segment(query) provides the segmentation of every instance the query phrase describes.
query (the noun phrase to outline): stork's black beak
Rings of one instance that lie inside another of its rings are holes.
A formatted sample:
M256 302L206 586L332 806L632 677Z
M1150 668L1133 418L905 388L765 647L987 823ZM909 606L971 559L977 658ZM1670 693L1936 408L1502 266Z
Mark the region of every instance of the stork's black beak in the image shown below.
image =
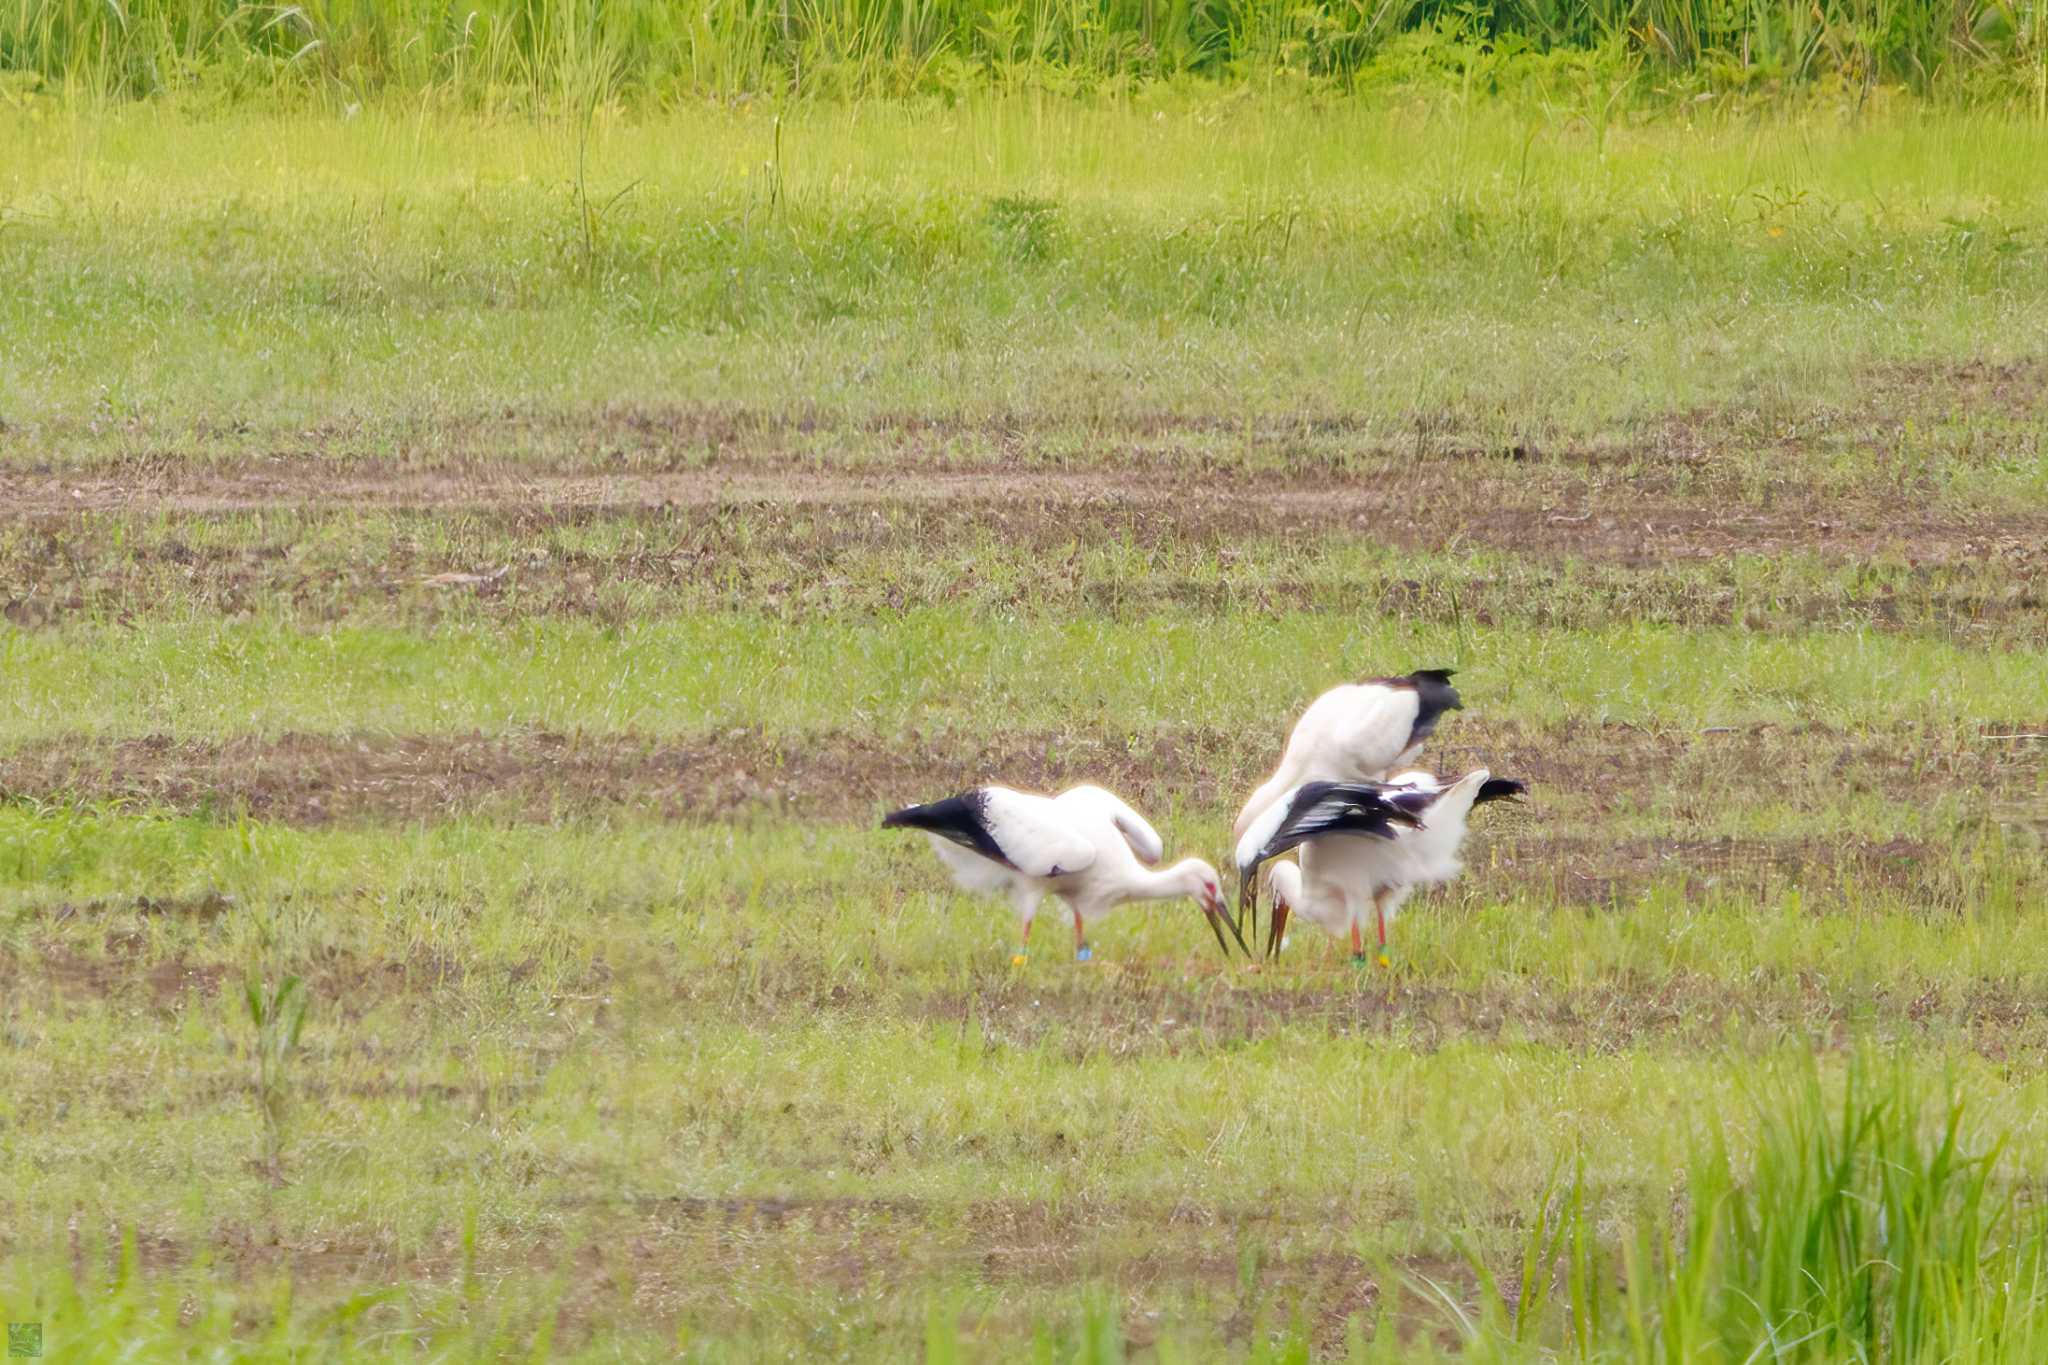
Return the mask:
M1223 939L1222 926L1228 926L1239 948L1247 957L1251 956L1251 951L1247 945L1237 924L1225 914L1219 897L1205 895L1201 902L1204 913L1216 935L1221 948L1228 958L1229 948Z
M1230 952L1229 946L1224 937L1222 925L1227 922L1222 915L1209 910L1205 905L1205 917L1211 928L1221 951L1227 959Z

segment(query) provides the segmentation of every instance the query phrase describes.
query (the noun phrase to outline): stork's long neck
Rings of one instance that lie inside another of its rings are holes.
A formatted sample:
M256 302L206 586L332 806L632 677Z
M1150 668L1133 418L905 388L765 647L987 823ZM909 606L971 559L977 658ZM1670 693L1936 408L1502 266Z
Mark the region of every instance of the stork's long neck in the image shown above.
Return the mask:
M1302 765L1283 756L1280 766L1272 776L1256 790L1247 801L1233 827L1233 843L1242 838L1249 827L1272 803L1300 782L1298 772Z
M1197 891L1197 878L1192 874L1196 860L1185 860L1168 868L1155 870L1140 867L1132 870L1127 879L1125 890L1128 898L1134 900L1164 900L1194 895Z
M1456 858L1465 834L1475 796L1486 775L1482 772L1469 775L1447 790L1425 813L1423 828L1411 835L1417 849L1432 858Z

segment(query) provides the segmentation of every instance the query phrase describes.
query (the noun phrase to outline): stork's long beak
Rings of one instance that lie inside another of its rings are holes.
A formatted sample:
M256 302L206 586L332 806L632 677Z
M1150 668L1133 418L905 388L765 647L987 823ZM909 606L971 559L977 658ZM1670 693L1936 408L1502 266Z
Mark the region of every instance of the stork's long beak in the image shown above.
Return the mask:
M1229 954L1229 947L1224 937L1222 926L1226 922L1224 917L1212 909L1205 903L1203 907L1206 918L1218 943L1220 951L1228 958Z
M1236 922L1240 932L1248 919L1256 932L1257 892L1257 866L1248 871L1240 866L1239 871L1239 893L1236 914Z
M1266 954L1268 958L1276 958L1280 948L1289 913L1289 907L1285 901L1276 897L1271 914Z
M1242 942L1242 926L1248 918L1252 921L1255 935L1257 902L1256 883L1256 869L1248 873L1241 867L1238 872L1239 878L1239 891L1235 924Z
M1251 953L1236 923L1224 913L1220 897L1205 893L1199 902L1225 956L1229 956L1229 946L1224 940L1222 929L1227 926L1241 951L1249 957Z

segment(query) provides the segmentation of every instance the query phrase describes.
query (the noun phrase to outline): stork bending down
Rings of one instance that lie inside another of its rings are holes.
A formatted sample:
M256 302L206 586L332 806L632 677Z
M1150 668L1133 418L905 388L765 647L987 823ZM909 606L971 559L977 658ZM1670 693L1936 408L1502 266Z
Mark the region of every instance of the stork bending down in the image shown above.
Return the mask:
M1222 926L1229 925L1241 948L1245 946L1240 930L1223 916L1219 877L1211 864L1191 857L1159 872L1150 869L1163 856L1163 843L1155 829L1127 804L1101 787L1079 786L1051 798L998 786L982 786L936 802L904 808L883 817L882 826L921 829L960 887L970 891L1008 896L1020 920L1022 942L1014 961L1023 963L1038 903L1049 893L1063 899L1073 915L1077 961L1093 956L1086 940L1086 924L1129 900L1196 899L1227 955Z
M1317 810L1354 789L1346 784L1310 784L1332 789L1317 796L1317 805L1305 808L1297 795L1283 811L1259 824L1240 846L1241 897L1253 886L1258 864L1291 848L1299 848L1299 864L1274 865L1269 875L1274 895L1266 952L1277 955L1290 911L1296 910L1337 936L1349 935L1354 962L1363 962L1362 921L1368 901L1375 916L1379 965L1387 966L1386 926L1415 888L1447 882L1461 871L1460 851L1473 806L1522 794L1526 784L1479 769L1446 783L1425 772L1405 772L1386 784L1364 784L1408 818L1384 838L1357 836L1377 831L1357 828L1354 820L1318 817ZM1260 843L1252 841L1270 827L1271 833Z
M1420 816L1394 802L1395 790L1376 782L1313 781L1290 790L1271 803L1240 839L1235 855L1239 880L1238 920L1245 920L1247 909L1256 934L1257 877L1262 864L1290 850L1326 839L1370 865L1391 861L1399 831L1420 826ZM1352 929L1354 955L1363 957L1355 924ZM1277 937L1269 940L1267 954L1272 956Z

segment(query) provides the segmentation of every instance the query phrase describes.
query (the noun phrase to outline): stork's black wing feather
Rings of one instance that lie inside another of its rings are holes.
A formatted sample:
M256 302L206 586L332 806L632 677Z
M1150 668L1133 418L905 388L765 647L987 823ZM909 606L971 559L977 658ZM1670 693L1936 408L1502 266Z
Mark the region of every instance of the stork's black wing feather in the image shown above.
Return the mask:
M1417 788L1392 788L1386 798L1398 810L1419 818L1442 797L1444 788L1425 789Z
M1402 793L1375 782L1312 782L1301 786L1277 832L1260 850L1258 861L1263 862L1313 838L1332 834L1393 838L1396 826L1420 827L1420 814L1407 808L1403 799L1420 793Z
M1421 827L1420 816L1403 804L1414 804L1414 798L1435 795L1391 788L1379 782L1309 782L1296 789L1275 831L1250 859L1239 865L1239 919L1254 902L1257 871L1263 863L1311 839L1327 835L1393 838L1397 826Z
M976 788L938 801L903 808L884 816L880 824L886 828L914 828L942 837L1003 866L1015 869L1016 865L997 844L988 826L986 815L988 796L982 788Z

